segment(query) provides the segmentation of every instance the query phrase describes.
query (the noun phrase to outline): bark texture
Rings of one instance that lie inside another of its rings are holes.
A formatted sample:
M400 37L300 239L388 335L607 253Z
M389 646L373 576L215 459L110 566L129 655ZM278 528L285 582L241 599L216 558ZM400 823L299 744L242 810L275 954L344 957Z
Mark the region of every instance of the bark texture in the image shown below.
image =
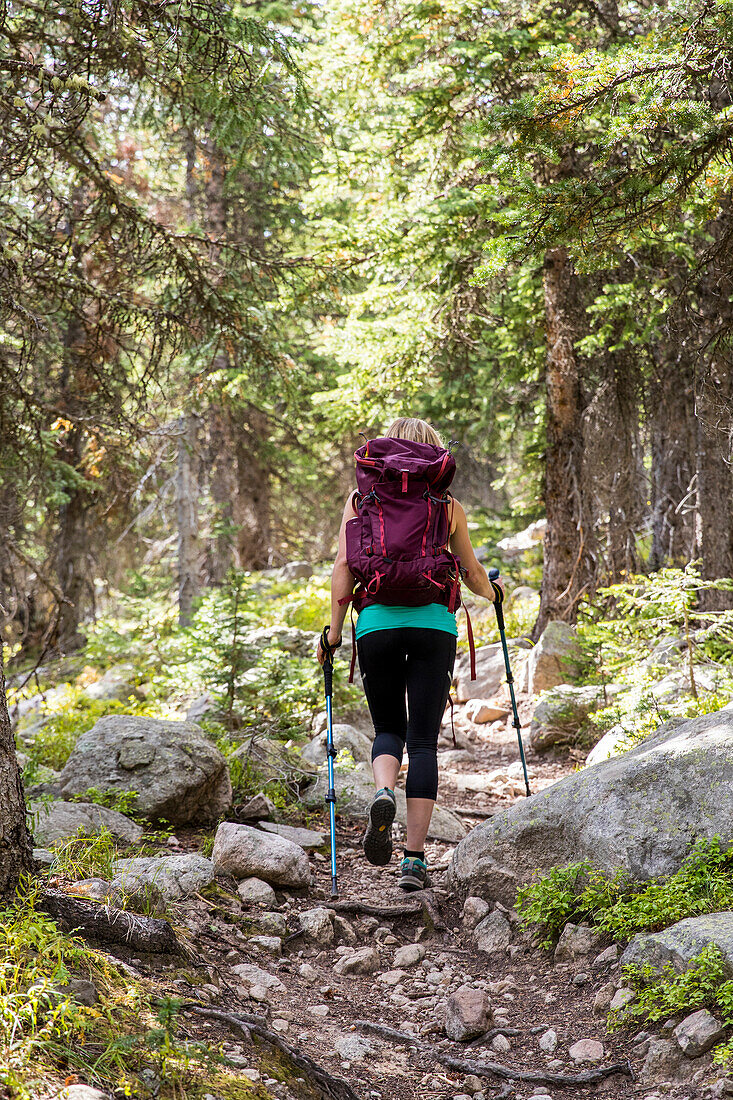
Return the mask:
M544 492L547 521L547 529L544 542L544 563L540 607L533 633L536 639L551 619L575 620L579 600L589 586L588 558L592 536L586 520L583 498L582 471L584 448L581 393L579 366L574 345L579 335L579 300L578 281L565 248L555 248L546 253L543 276L546 318L547 351L546 372L546 451Z
M683 565L691 560L695 554L694 493L696 432L694 414L693 370L686 351L677 351L673 345L665 343L654 349L654 373L649 386L649 409L651 468L651 517L652 539L649 564L653 571L667 565Z
M26 825L24 793L21 772L16 758L15 745L7 707L2 651L0 645L0 898L5 898L14 892L22 875L32 871L32 847L31 838Z
M198 527L198 482L197 477L196 442L197 426L195 417L190 414L179 417L177 439L177 466L175 484L175 494L178 542L178 592L179 622L181 626L189 626L192 620L194 601L200 589L200 573Z

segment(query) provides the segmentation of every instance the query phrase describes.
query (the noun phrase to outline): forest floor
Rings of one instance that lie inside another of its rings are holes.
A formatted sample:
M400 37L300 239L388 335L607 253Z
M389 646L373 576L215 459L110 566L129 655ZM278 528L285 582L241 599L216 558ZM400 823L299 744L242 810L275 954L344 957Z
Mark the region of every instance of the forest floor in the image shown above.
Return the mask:
M605 1016L593 1015L596 990L618 975L612 964L593 965L593 955L571 966L553 964L551 953L539 948L513 915L514 943L491 956L476 951L471 934L462 924L460 900L447 890L445 872L454 845L430 841L426 850L433 882L429 910L419 908L423 895L405 894L397 887L399 845L387 868L370 867L361 851L362 825L340 818L337 831L340 916L348 920L347 936L323 947L299 935L299 912L330 904L330 865L324 849L310 855L315 884L306 892L278 892L279 907L293 936L284 938L281 957L255 952L243 928L248 916L237 899L235 882L219 878L220 889L214 898L195 897L177 907L174 923L185 928L196 959L189 967L116 949L115 953L161 992L182 998L186 1006L179 1019L181 1034L222 1048L231 1073L242 1076L243 1096L366 1098L454 1098L473 1092L486 1097L508 1097L600 1095L617 1099L640 1094L630 1078L619 1073L591 1085L543 1084L541 1075L550 1072L575 1076L598 1066L576 1065L567 1050L580 1039L597 1039L606 1049L601 1066L627 1062L638 1072L644 1057L635 1057L628 1033L607 1034ZM456 726L458 749L452 747L449 725L441 738L441 804L458 813L469 829L521 796L521 782L510 795L466 789L466 778L504 771L518 760L516 734L511 725L475 726L461 717ZM476 981L485 983L495 1012L493 1030L470 1045L446 1039L437 1009L447 992ZM293 1069L293 1059L275 1054L267 1043L252 1045L238 1026L214 1015L218 1012L255 1017L287 1046L312 1059L327 1075L320 1091L311 1091L309 1069ZM266 999L253 1000L232 968L244 963L256 965L276 976L284 987L269 992ZM572 770L578 761L568 756L529 758L532 789L547 786ZM380 966L374 973L338 975L333 966L350 947L372 947L379 953ZM400 946L417 942L425 948L425 960L394 974L394 955ZM476 1064L486 1062L540 1074L540 1081L506 1082ZM415 1036L417 1046L366 1031L359 1020ZM201 834L180 830L177 851L200 850ZM538 1042L550 1028L557 1034L557 1049L545 1053ZM490 1046L498 1027L507 1031L503 1053ZM440 1063L446 1055L472 1062L459 1070ZM383 907L384 913L359 912L360 905ZM390 908L413 906L413 913L392 915ZM346 1081L354 1093L345 1092L328 1077Z

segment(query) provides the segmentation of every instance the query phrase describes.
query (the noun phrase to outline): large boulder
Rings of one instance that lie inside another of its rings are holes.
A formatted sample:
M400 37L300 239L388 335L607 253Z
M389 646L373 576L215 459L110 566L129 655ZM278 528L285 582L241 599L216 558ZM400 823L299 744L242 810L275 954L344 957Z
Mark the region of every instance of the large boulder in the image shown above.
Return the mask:
M196 852L169 856L136 857L116 860L114 866L114 877L109 890L115 899L124 899L133 904L146 899L176 902L208 886L214 879L214 869L212 861Z
M108 668L98 680L85 687L85 694L90 698L96 700L115 700L126 701L130 696L138 699L142 697L135 684L136 672L132 665L120 664Z
M729 977L733 977L733 911L724 911L684 919L661 931L652 933L639 933L634 936L621 957L621 965L647 965L658 971L669 965L679 972L686 970L692 959L703 951L708 945L713 944L719 948L725 960L724 964Z
M345 763L336 763L334 770L338 813L353 819L363 819L375 793L375 787L371 767L363 762L351 767ZM427 837L448 842L456 842L466 836L466 827L457 815L437 805L434 809ZM301 797L305 807L322 808L328 787L327 765L323 765L319 770L317 783L305 791ZM406 826L406 798L404 790L398 788L395 793L397 804L396 820Z
M216 870L230 874L238 879L256 877L274 886L301 888L310 885L311 875L308 859L303 848L280 836L264 832L249 826L224 821L217 829L213 851L213 862Z
M129 844L136 844L142 839L143 829L127 816L106 807L91 803L59 801L31 803L28 808L33 824L32 828L35 844L40 847L50 847L62 841L79 836L92 837L107 829L116 840Z
M488 700L497 693L506 679L506 672L502 646L498 642L476 648L475 652L476 666L476 680L470 680L470 653L461 651L455 663L456 698L457 702L466 702L472 699ZM508 641L509 656L513 673L517 678L520 664L526 657L525 651L529 645L527 641L514 639Z
M449 871L452 884L462 892L513 903L519 886L534 878L535 873L585 860L610 874L622 869L636 882L676 872L695 840L719 835L728 842L733 841L733 786L729 778L733 771L733 703L718 712L662 728L622 756L583 769L517 803L476 827L456 848Z
M93 787L103 791L137 793L135 811L151 820L165 820L174 826L215 820L230 808L232 797L232 788L224 757L198 726L193 723L157 720L145 717L109 715L98 720L92 729L82 734L59 779L59 789L64 796L81 793Z
M528 689L530 694L537 694L555 686L573 680L577 674L577 652L576 631L573 626L562 621L550 621L529 656L528 669Z
M336 751L348 750L355 761L371 763L372 740L369 736L352 725L338 723L333 725L333 738ZM326 759L327 730L324 730L314 736L310 742L302 751L302 758L307 761L316 765L321 765Z
M608 685L606 691L600 686L575 687L562 683L544 693L538 702L533 714L529 735L531 747L537 752L544 752L558 744L575 743L589 714L608 705L608 700L617 694L620 688L616 685Z

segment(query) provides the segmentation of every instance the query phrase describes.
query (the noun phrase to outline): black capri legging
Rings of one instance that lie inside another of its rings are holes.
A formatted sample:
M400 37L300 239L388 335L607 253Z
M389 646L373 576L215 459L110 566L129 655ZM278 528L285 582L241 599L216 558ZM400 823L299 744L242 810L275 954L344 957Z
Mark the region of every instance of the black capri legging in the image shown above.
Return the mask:
M401 762L406 743L409 759L406 790L407 797L436 799L438 786L437 745L441 722L450 688L456 651L456 638L448 632L429 628L402 627L371 632L361 637L357 644L360 670L375 731L371 760L383 754L394 756Z

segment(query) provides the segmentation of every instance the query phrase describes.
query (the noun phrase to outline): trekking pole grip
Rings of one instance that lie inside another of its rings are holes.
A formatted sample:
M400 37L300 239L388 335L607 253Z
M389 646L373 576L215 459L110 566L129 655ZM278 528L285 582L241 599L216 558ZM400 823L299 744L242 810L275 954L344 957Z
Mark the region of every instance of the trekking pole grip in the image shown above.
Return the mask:
M494 604L499 630L504 631L503 602L503 593L501 587L494 582L500 575L500 570L493 566L489 571L488 576L495 595Z
M329 699L332 695L333 679L333 648L329 645L328 638L329 628L327 624L324 628L321 638L321 646L325 654L323 663L324 683L325 696Z

